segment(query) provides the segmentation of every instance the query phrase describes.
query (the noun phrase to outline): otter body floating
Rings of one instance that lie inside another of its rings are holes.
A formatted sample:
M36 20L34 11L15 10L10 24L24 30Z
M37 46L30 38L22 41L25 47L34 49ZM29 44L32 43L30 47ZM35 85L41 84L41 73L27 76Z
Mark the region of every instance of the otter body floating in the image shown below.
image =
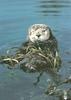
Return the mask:
M8 59L9 58L5 58L2 60L5 64L8 60L10 66L10 61L14 66L14 62L15 64L19 64L21 66L19 67L26 71L27 70L31 71L42 70L42 69L45 70L51 68L52 70L54 69L58 69L60 67L61 61L59 56L58 47L57 41L55 37L53 35L51 30L47 25L43 24L35 24L31 26L28 30L28 40L24 43L22 45L18 50L15 55Z
M58 46L56 38L54 37L51 30L47 25L43 24L35 24L31 26L28 30L28 41L23 44L19 51L19 53L23 53L24 54L24 58L21 62L21 64L20 64L22 69L24 70L25 68L25 70L29 69L30 70L35 70L33 71L38 70L43 70L41 69L45 70L51 68L52 70L56 70L59 69L59 68L61 64L61 60L59 56Z

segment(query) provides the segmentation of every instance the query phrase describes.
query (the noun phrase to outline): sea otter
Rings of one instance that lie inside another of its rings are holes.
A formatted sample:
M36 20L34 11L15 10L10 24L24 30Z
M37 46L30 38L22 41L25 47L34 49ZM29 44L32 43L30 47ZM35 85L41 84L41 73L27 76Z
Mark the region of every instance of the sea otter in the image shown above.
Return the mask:
M60 65L60 58L58 52L58 47L56 38L54 37L51 30L47 25L43 24L35 24L31 26L28 30L28 41L24 43L23 44L20 49L19 49L17 54L19 54L19 53L24 55L24 58L22 60L18 59L16 59L20 61L20 68L21 68L26 71L27 70L31 71L35 71L38 70L38 71L42 69L43 70L45 70L49 68L53 69L55 68L57 69Z
M35 24L31 26L28 30L28 40L24 43L22 45L16 52L16 54L9 56L9 53L8 56L4 57L1 57L1 63L5 63L14 67L15 64L19 64L21 69L23 69L25 71L30 71L28 72L35 71L46 70L50 68L50 69L55 70L53 69L57 70L60 66L60 61L61 61L59 56L58 47L57 41L55 37L54 37L50 28L50 27L44 24Z

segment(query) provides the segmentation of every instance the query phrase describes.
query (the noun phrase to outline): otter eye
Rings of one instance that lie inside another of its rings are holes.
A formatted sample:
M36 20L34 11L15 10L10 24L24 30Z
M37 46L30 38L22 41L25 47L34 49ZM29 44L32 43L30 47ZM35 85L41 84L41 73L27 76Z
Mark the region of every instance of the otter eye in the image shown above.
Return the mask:
M42 30L42 32L45 32L45 30Z

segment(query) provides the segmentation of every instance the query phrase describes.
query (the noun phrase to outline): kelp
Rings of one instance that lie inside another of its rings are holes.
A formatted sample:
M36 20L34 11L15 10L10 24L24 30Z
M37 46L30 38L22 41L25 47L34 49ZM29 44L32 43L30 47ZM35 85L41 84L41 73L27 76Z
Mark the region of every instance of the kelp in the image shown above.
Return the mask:
M36 55L40 56L40 60L41 58L45 58L44 59L46 62L47 65L49 62L49 68L53 70L54 71L56 71L60 68L61 64L61 59L59 55L58 49L55 48L55 45L54 47L50 47L50 44L47 49L47 47L44 48L44 46L36 45L37 46L33 45L34 46L28 45L22 45L22 47L18 48L16 51L14 55L9 54L10 50L7 50L7 51L6 55L0 56L0 63L2 64L6 64L10 66L12 67L10 68L14 68L16 64L20 66L22 65L21 62L23 63L22 61L24 60L26 56L30 55L31 57L31 53L33 56L35 53L35 57ZM69 83L71 84L71 76L69 77L68 78L64 80L59 82L59 84L55 84L52 82L48 84L48 87L45 93L50 96L56 96L60 98L60 100L65 100L69 99L69 96L71 92L71 88L69 88L66 90L61 89L58 87L64 84L68 84L66 83L70 84ZM40 80L40 78L43 73L43 71L41 71L40 75L37 77L37 81L33 84L36 85L37 85ZM45 68L44 65L43 67ZM56 49L53 49L54 48Z
M60 66L61 63L60 57L59 57L58 51L55 51L55 55L52 54L52 52L50 51L50 48L48 48L47 50L44 50L42 48L39 47L39 48L36 48L36 47L30 47L29 45L27 48L25 48L23 47L23 49L21 50L21 48L20 49L18 49L18 51L15 53L15 55L10 55L8 53L5 56L0 56L0 63L2 63L2 64L9 64L10 66L13 66L14 68L15 64L20 64L21 61L24 60L25 56L30 54L31 55L31 52L32 54L36 54L42 58L44 58L45 61L47 62L47 65L49 63L50 68L53 68L53 69L58 69L58 67ZM15 49L15 48L14 48ZM9 50L10 51L10 50ZM21 52L22 51L22 52Z
M14 66L16 64L20 64L20 61L24 60L26 54L27 55L31 54L29 55L33 54L37 54L37 55L41 57L39 58L43 58L49 66L49 67L54 69L58 69L59 65L60 67L61 62L60 55L59 57L59 53L55 48L55 51L50 50L54 48L52 47L51 49L50 47L46 48L48 47L44 48L44 46L37 45L29 46L31 45L25 46L23 45L22 47L18 49L14 55L10 55L12 54L9 55L9 54L10 50L7 50L7 54L4 56L0 56L0 63L7 64L11 65L9 66Z
M45 93L46 94L52 96L56 96L60 99L58 100L71 100L71 88L67 88L67 89L60 88L61 85L69 83L67 84L71 84L71 76L70 76L66 79L65 79L59 83L59 85L54 84L53 82L49 82L47 90Z

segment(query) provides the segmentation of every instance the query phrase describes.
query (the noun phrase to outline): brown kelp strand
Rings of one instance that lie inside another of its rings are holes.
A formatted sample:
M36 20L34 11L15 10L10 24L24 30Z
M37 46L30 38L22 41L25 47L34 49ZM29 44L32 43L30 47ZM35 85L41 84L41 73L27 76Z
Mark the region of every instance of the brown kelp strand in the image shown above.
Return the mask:
M71 88L64 89L60 88L61 85L66 84L71 84L71 76L69 76L69 77L65 79L60 83L58 84L60 85L57 85L50 81L48 85L47 91L45 93L48 95L53 95L59 97L59 100L71 100Z
M32 52L32 54L36 54L45 59L46 62L49 63L50 68L54 68L53 69L57 68L60 64L61 62L59 61L61 61L57 50L55 53L55 56L51 51L49 47L46 51L45 49L45 51L39 47L37 49L34 45L33 47L29 46L27 48L23 47L18 49L14 55L9 55L9 53L8 53L4 56L0 56L0 63L8 64L12 66L16 65L14 64L19 64L20 62L20 61L24 60L25 55L29 55L30 53L30 56ZM9 51L10 53L10 50L7 50L7 53Z

